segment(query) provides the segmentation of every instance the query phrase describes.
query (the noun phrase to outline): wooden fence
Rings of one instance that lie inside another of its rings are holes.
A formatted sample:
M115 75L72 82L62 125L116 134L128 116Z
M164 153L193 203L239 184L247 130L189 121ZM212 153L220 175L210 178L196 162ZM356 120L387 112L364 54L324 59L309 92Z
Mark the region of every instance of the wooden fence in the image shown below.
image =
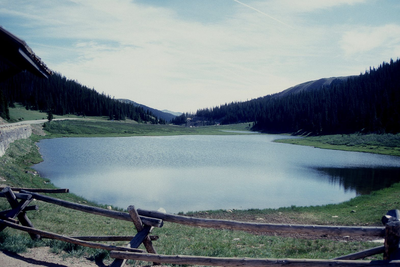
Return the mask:
M67 189L48 190L37 189L11 188L7 187L0 192L0 197L6 197L12 209L0 211L0 231L7 227L13 228L28 232L33 239L44 238L51 238L83 246L110 251L110 256L116 260L109 266L123 266L127 259L147 261L156 264L162 263L217 266L282 266L286 265L295 266L400 266L400 252L399 248L400 232L399 212L395 210L390 211L381 219L386 227L359 227L337 226L301 225L292 225L244 222L223 220L196 218L137 209L133 206L128 206L128 213L99 208L70 202L47 196L38 193L68 193ZM268 233L290 233L327 235L336 236L354 235L363 236L385 237L384 245L375 248L328 260L294 259L271 259L206 257L175 255L165 255L157 254L152 242L156 237L149 235L153 227L162 227L164 221L198 227L202 227ZM136 236L90 236L68 237L37 229L33 225L27 216L26 212L37 210L38 206L28 206L33 199L38 200L89 213L132 222L137 231ZM124 247L97 243L99 241L129 241L128 245ZM365 261L360 259L383 252L383 261ZM137 248L143 243L146 251Z

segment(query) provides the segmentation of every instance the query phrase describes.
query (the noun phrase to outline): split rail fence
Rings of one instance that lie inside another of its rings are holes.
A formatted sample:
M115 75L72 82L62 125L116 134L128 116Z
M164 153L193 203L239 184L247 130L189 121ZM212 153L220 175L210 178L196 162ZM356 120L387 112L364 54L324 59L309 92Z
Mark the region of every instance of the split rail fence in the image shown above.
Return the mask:
M399 247L400 235L400 214L398 210L391 210L381 219L385 227L322 226L318 225L293 225L243 222L224 220L196 218L138 209L133 206L128 206L128 213L116 211L74 203L44 195L38 193L68 193L68 189L30 189L5 187L1 188L0 197L6 197L12 209L0 211L0 231L8 227L28 232L32 239L47 238L55 239L83 246L110 251L110 256L115 259L110 266L123 266L128 259L152 262L156 265L160 263L217 266L354 266L400 266L400 251ZM163 226L163 222L168 222L198 227L247 231L263 233L290 233L341 236L363 236L384 237L385 241L383 246L378 247L328 260L310 259L282 259L260 258L233 258L172 255L157 254L152 242L158 238L150 235L153 228ZM135 236L89 236L69 237L37 229L33 225L27 215L28 211L39 210L36 205L29 206L33 199L62 206L68 208L111 218L133 222L137 232ZM126 247L97 243L100 241L130 241ZM368 261L359 259L383 253L383 260ZM138 249L142 242L146 250Z

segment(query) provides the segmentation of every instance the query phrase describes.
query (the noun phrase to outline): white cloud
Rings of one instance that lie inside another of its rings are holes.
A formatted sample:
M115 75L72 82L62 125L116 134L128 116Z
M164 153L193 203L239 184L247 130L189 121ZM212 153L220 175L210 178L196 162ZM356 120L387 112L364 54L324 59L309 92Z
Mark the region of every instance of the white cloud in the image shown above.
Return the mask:
M294 13L313 12L319 10L326 9L339 6L348 5L352 5L364 3L367 1L365 0L305 0L301 1L295 0L275 0L269 1L265 4L272 8L274 6L278 8L285 9L290 13ZM264 2L259 2L261 6Z
M239 0L251 8L232 0L225 3L231 7L229 14L221 14L219 19L205 23L200 20L186 20L179 16L176 8L150 6L127 0L104 1L94 0L55 1L51 0L36 1L29 6L22 5L16 1L0 0L0 23L3 15L17 18L16 23L26 30L21 35L50 68L87 86L119 98L126 98L157 108L185 111L259 97L283 90L298 83L327 76L356 74L374 62L365 63L360 70L360 65L349 64L351 56L358 51L368 51L372 47L380 48L387 46L399 50L395 40L388 38L388 32L395 32L399 36L396 24L386 28L377 27L373 30L352 25L341 25L339 20L335 25L320 25L310 22L307 17L319 10L327 10L333 7L360 4L363 0L345 1L337 0L315 1L280 0L260 1ZM362 39L369 39L368 44L362 43Z
M376 27L361 27L347 31L344 33L340 43L341 47L344 52L346 56L350 56L367 52L369 52L375 49L379 48L382 52L387 53L393 56L398 55L397 53L400 48L400 25L389 24L391 25L387 25Z
M276 76L268 65L269 55L262 53L265 46L279 46L278 41L282 46L284 41L271 35L261 36L254 35L254 31L264 31L263 26L252 28L245 24L237 25L233 28L229 25L215 25L211 27L198 23L177 21L162 9L151 9L146 22L150 19L150 23L131 24L131 17L136 18L143 15L135 14L136 6L127 6L122 13L118 13L118 19L108 19L113 23L94 31L85 28L78 30L79 33L67 32L77 38L83 38L83 33L87 34L85 40L76 43L77 53L81 54L78 60L73 62L69 61L56 65L67 76L94 87L100 91L104 88L117 88L119 92L110 93L119 97L134 91L135 100L147 104L158 97L164 99L170 95L188 96L184 101L190 103L199 99L209 98L208 102L214 105L226 102L261 96L267 94L266 85L275 87L284 81L283 77ZM117 42L122 46L116 49L114 45L110 48L99 43L106 38ZM129 13L129 17L123 19L125 10ZM259 50L260 54L253 54L253 49ZM250 86L252 90L259 88L256 92L249 92ZM73 25L75 30L83 26ZM218 89L226 93L217 94ZM236 94L230 94L234 90ZM288 86L292 84L285 82ZM93 39L99 41L89 41ZM218 94L218 98L213 97Z

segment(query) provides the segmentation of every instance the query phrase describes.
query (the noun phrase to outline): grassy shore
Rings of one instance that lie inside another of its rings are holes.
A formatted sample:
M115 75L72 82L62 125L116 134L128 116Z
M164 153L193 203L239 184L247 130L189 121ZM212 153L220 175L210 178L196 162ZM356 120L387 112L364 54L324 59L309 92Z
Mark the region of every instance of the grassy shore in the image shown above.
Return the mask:
M163 227L153 231L161 238L154 244L158 253L173 255L177 254L228 257L310 258L327 259L373 247L378 245L365 241L353 241L352 237L346 237L340 241L317 237L313 239L298 236L286 237L259 235L237 231L196 228L167 223ZM277 209L219 211L202 211L186 214L191 216L248 221L267 222L298 223L302 224L380 226L380 219L388 210L398 208L399 204L400 184L395 184L390 188L374 192L369 195L360 196L341 204L309 207L289 207ZM96 216L37 201L40 210L27 212L29 217L36 228L70 236L89 235L135 235L132 223ZM249 124L221 127L187 128L172 126L135 124L129 122L121 123L80 121L54 122L46 129L50 131L49 137L76 136L114 136L192 134L235 134L224 130L245 130ZM48 179L36 175L30 167L42 160L35 143L41 136L32 136L32 138L14 142L4 156L0 158L0 175L2 183L10 186L21 187L55 188ZM0 233L0 250L20 251L28 247L43 245L50 246L55 253L64 250L75 256L107 257L107 252L72 246L62 242L48 241L32 242L27 234L7 228L6 230ZM76 202L105 207L71 194L57 194L52 196ZM9 209L8 202L0 198L1 210ZM378 255L375 259L382 259Z
M47 137L49 138L60 137L94 137L98 136L105 137L140 136L159 136L182 135L222 135L243 134L238 131L250 131L249 124L246 123L234 125L213 126L195 127L192 128L169 125L137 124L130 121L122 122L101 121L81 120L67 120L63 121L54 121L45 123L44 130L49 133Z
M352 151L372 153L397 156L400 156L400 134L367 134L363 135L359 134L351 134L349 135L335 135L315 136L296 139L283 139L277 140L274 142L286 143L290 144L311 146L324 149L331 149L348 151Z

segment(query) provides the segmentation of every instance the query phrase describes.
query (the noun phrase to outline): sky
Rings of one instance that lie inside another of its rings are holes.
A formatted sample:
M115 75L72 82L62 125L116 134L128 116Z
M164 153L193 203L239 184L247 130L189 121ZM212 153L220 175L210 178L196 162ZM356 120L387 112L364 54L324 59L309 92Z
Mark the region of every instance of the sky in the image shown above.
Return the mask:
M394 0L189 0L0 0L0 25L4 28L25 41L50 69L99 92L118 98L128 99L161 110L180 112L194 112L199 109L209 108L233 102L244 101L279 92L297 84L322 78L355 75L400 57L400 1Z

